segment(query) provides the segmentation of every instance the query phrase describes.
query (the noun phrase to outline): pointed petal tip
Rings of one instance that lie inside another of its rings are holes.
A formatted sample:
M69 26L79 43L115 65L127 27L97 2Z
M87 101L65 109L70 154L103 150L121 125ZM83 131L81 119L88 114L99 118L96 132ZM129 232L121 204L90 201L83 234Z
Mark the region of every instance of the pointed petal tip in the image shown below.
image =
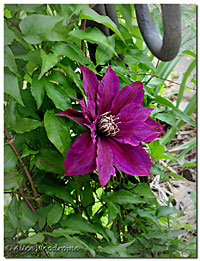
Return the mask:
M58 114L54 114L57 116L65 116L67 115L63 112L62 112Z
M97 96L97 110L98 114L102 114L106 112L111 110L112 102L115 97L119 91L120 85L119 77L118 76L109 66L104 75L104 76L100 82L98 87Z
M104 186L107 186L105 185L109 182L103 182L99 180L100 184L103 190Z
M110 64L107 69L107 70L112 71L114 72L112 68L111 69Z
M115 115L119 113L122 108L128 104L133 103L135 103L141 105L143 101L144 97L144 93L143 84L142 82L136 81L137 82L132 82L132 83L122 88L118 93L114 99L112 103L112 105L111 112Z

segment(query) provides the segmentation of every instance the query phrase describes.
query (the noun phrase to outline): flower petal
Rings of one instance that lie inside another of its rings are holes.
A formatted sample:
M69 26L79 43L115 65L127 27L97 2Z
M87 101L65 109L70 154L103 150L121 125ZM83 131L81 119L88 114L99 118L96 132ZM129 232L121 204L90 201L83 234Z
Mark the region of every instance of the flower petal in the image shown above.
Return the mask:
M78 100L79 104L80 103L83 113L84 116L89 122L93 122L95 120L96 114L96 103L93 101L89 99L87 101L87 106L84 99L82 100Z
M144 142L150 142L157 138L159 136L160 136L161 133L163 129L163 126L159 124L154 120L152 118L148 118L145 122L152 130L152 134L145 139L144 138Z
M76 122L80 125L85 128L85 124L88 124L88 122L84 117L83 113L74 109L68 109L56 115L61 116L68 116L66 117L70 118Z
M150 172L151 162L150 158L144 149L140 146L132 146L128 144L121 144L111 139L109 141L109 145L112 150L114 159L114 163L118 169L119 168L122 171L128 174L142 176L147 176L152 175Z
M141 105L144 98L144 94L143 85L141 82L136 81L125 87L121 89L115 97L112 103L112 107L111 111L112 115L117 115L124 106L130 103L136 103L140 105Z
M90 129L91 134L90 132L90 134L94 144L96 141L96 126L98 118L98 115L93 122L85 125Z
M142 106L135 103L130 103L128 104L122 108L120 112L116 117L119 117L119 121L121 122L136 121L143 121L147 120L150 114L154 109L155 108L150 108L142 107Z
M131 121L129 122L125 122L118 124L118 126L120 130L114 137L113 135L113 139L116 140L121 143L133 145L131 146L137 146L143 141L154 134L155 132L149 125L144 122L135 121Z
M99 180L102 187L103 187L107 184L110 179L111 175L114 175L115 173L115 169L113 166L113 155L106 138L102 138L98 137L97 146L97 157L96 162Z
M96 101L96 98L98 86L99 82L94 72L87 68L82 66L80 66L81 71L82 69L83 79L83 87L86 95L88 99L93 100L91 101Z
M85 174L94 171L96 168L96 143L94 144L90 136L90 132L84 132L75 142L69 149L67 152L64 164L65 164L65 171L66 171L65 175L69 175L73 176Z
M97 93L97 111L98 115L100 115L111 110L111 105L114 98L118 92L119 90L120 85L119 83L119 79L116 73L115 73L109 66L104 76L99 85Z

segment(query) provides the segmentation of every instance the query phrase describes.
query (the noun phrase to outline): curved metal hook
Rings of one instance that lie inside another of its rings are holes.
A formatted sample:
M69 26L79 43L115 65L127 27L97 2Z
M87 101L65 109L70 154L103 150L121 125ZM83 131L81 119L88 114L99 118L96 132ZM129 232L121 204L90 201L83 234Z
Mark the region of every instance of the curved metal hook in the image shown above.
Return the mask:
M134 6L135 8L137 21L142 35L148 47L155 56L159 59L163 61L169 61L173 59L177 54L179 50L181 41L181 15L180 6L177 4L161 4L164 36L162 41L155 27L150 13L147 4L135 4Z

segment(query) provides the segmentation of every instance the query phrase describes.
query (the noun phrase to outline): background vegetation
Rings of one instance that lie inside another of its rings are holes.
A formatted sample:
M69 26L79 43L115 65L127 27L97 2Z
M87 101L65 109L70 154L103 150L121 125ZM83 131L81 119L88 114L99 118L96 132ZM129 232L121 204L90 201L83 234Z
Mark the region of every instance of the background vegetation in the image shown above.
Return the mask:
M169 186L174 187L173 180L187 182L183 175L171 171L170 166L177 162L182 167L196 168L195 158L188 161L184 157L197 145L195 136L188 141L184 140L178 150L173 142L178 136L182 127L186 125L194 130L196 125L192 116L196 108L196 93L187 87L188 79L196 87L196 74L191 80L191 74L196 66L196 49L190 43L196 36L196 6L181 6L183 20L185 24L183 30L181 48L176 58L170 62L161 62L150 53L143 40L137 25L133 5L116 5L120 29L120 33L109 18L103 19L87 5L37 4L6 4L4 10L4 53L5 131L4 163L5 171L5 257L173 257L196 257L196 227L184 221L185 213L179 206L173 207L174 194L170 195L160 202L151 185L159 175L160 182L166 181ZM81 109L76 99L84 96L79 66L83 65L94 71L100 79L106 71L108 63L119 77L121 88L136 80L144 83L145 95L143 106L156 108L150 115L165 126L161 138L148 144L142 144L152 159L151 173L155 176L146 180L136 177L131 179L124 173L118 172L103 190L100 186L97 174L93 173L75 177L64 177L64 159L66 152L83 130L80 126L66 118L57 117L56 114L68 108ZM181 72L183 76L177 92L167 92L175 66L185 57L190 57L190 65ZM106 25L115 33L107 38L98 28L82 29L83 19L93 20ZM159 6L153 4L151 12L157 28L162 36L162 20ZM87 42L97 44L96 65L88 57ZM194 93L184 109L179 109L183 98L184 90ZM194 212L196 204L195 190L190 193ZM176 153L167 151L168 146L176 147ZM81 49L82 40L85 40L84 48L85 56ZM67 248L57 250L58 246ZM170 98L175 96L175 102Z

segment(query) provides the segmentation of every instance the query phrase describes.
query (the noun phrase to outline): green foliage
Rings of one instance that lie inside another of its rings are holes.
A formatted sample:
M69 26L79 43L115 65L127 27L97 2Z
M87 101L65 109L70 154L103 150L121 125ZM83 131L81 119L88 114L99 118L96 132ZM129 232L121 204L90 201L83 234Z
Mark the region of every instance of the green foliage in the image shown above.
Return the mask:
M173 153L165 153L165 146L169 144L184 123L192 127L196 126L191 116L196 107L196 93L192 98L183 112L179 106L189 78L196 66L196 51L188 45L189 41L195 38L194 9L182 7L183 16L191 30L184 31L180 51L176 58L170 62L161 62L155 66L157 59L150 53L143 40L136 22L133 4L116 4L119 29L109 17L101 16L87 5L77 4L4 4L4 99L5 139L4 154L5 222L5 257L17 258L34 257L65 257L95 257L99 258L116 257L132 257L136 258L196 256L195 236L188 241L182 240L182 234L186 231L195 231L194 226L178 223L185 213L170 205L170 198L168 204L161 206L148 184L140 181L140 177L135 177L134 182L117 169L116 174L103 190L100 186L96 172L80 176L65 176L64 160L67 151L84 129L71 120L56 115L68 108L80 109L80 104L75 100L85 97L79 65L86 66L92 70L101 78L109 64L119 76L121 88L135 81L140 81L144 83L145 96L143 106L156 109L150 114L152 118L159 120L167 129L163 138L144 145L153 162L151 169L152 175L159 175L170 183L170 177L185 180L182 176L170 172L166 174L166 168L177 161L181 161L186 153L196 146L196 139L177 147L174 151L180 150L179 156L175 157ZM191 60L189 67L185 69L179 91L176 106L166 97L161 96L166 87L166 80L178 62L185 56L190 56ZM107 37L100 29L87 27L84 31L82 24L84 18L106 26L114 34ZM162 33L161 16L159 6L153 5L152 14L157 30ZM96 44L97 48L94 56L96 64L90 59L87 42ZM34 251L19 250L22 246L37 247ZM159 163L166 158L169 164L165 167ZM191 192L192 203L196 206L196 196ZM196 164L192 162L182 164L187 167ZM196 81L194 76L191 82L195 85ZM86 56L82 51L83 42Z
M64 120L55 115L52 111L46 111L45 115L44 116L44 125L49 139L61 153L65 156L68 149L70 145L70 135L69 128L64 121Z

